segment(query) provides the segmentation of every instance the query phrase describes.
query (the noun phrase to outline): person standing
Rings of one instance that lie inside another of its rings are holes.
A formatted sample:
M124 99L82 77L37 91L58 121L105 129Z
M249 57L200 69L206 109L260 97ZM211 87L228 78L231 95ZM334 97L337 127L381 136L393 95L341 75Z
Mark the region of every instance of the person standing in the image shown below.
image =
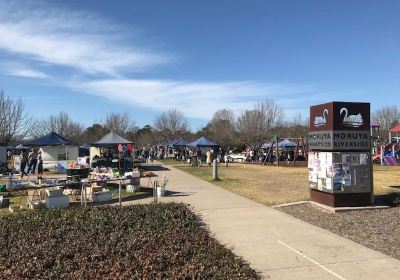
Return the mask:
M38 154L35 149L32 149L31 153L30 153L28 158L29 160L29 167L27 172L29 175L29 173L32 169L32 174L35 174L35 170L36 170Z
M38 175L42 176L43 174L43 162L42 153L40 150L38 153Z
M196 153L198 164L199 168L201 166L202 162L202 156L200 148L199 147Z
M211 152L209 148L206 153L206 163L207 163L210 168L211 166Z
M22 150L21 155L20 153L21 163L20 167L21 173L21 177L22 179L24 175L28 176L28 175L25 171L28 160L28 155L26 150Z

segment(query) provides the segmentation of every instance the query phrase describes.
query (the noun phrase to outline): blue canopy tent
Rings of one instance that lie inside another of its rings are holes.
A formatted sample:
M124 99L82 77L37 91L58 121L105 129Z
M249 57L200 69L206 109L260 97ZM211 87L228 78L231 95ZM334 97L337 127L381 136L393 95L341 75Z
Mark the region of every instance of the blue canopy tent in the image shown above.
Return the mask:
M180 140L178 139L171 139L173 140L168 140L165 144L165 146L169 148L173 148L174 144Z
M33 147L38 146L53 146L66 145L64 146L71 145L75 145L77 144L65 138L59 134L53 131L52 132L46 135L36 139L29 141L24 145Z
M263 149L270 148L272 145L272 143L265 143L261 145L261 148L265 148Z
M293 148L297 146L297 144L293 142L288 139L285 139L283 140L278 143L278 147L281 148Z
M173 148L179 148L187 146L188 142L189 141L184 140L186 139L180 138L174 141L174 142L170 144Z
M200 137L200 138L191 143L188 144L188 146L195 147L210 147L215 147L219 146L219 145L204 137Z

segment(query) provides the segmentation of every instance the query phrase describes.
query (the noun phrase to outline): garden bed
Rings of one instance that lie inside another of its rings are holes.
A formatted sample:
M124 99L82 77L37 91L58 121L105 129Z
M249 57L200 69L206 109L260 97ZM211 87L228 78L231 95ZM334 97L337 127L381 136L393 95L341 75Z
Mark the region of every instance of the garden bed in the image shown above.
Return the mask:
M303 204L294 205L277 208L280 210L297 218L327 230L354 241L367 247L381 252L395 258L400 259L400 228L399 223L400 211L400 207L395 207L387 209L366 210L334 213L330 213L308 203Z
M259 279L259 275L242 260L216 241L202 225L198 217L182 204L164 204L138 205L126 207L99 207L75 208L64 210L44 210L0 217L0 279L186 279Z

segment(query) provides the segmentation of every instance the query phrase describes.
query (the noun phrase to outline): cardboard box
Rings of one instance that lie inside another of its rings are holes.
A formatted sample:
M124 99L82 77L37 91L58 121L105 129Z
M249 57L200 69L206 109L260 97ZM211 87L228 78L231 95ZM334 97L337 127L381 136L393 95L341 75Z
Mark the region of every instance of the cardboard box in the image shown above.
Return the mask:
M68 196L62 195L61 196L51 197L46 197L45 202L46 209L47 208L67 208L69 205L69 201Z
M92 198L93 202L106 202L112 200L112 193L109 191L103 191L101 192L97 192L92 194Z
M140 190L140 186L138 185L126 185L126 188L127 192L132 192L130 193L136 192Z
M46 195L49 197L56 197L63 196L63 189L57 186L58 187L54 187L48 188L46 190Z
M9 211L12 213L17 213L21 211L21 205L17 204L11 204L13 205L9 205Z
M44 204L42 201L36 201L32 202L29 202L29 208L32 209L39 209L43 208Z

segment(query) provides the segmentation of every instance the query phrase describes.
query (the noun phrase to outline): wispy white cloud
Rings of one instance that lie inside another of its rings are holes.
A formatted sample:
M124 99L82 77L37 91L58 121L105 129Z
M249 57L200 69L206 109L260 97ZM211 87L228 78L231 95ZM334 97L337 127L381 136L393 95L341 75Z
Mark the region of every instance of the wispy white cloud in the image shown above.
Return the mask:
M126 27L118 25L91 12L76 12L60 6L55 6L50 2L12 1L0 0L0 51L7 53L9 59L13 58L17 61L22 61L21 65L0 65L0 71L7 74L35 78L50 78L46 73L50 73L53 82L79 92L105 98L113 102L120 102L159 111L175 108L182 110L188 117L209 119L216 110L226 108L239 112L244 109L252 107L255 102L270 98L276 100L283 108L293 111L298 107L302 109L318 99L314 85L294 85L253 81L225 82L200 82L156 79L150 80L131 79L127 73L142 71L155 66L171 62L175 57L148 47L143 41L143 37L136 35L131 26L128 33ZM64 67L72 71L65 71Z
M97 81L77 82L69 86L78 91L106 98L113 102L121 102L161 111L173 108L177 108L184 112L187 116L195 118L209 119L216 110L224 108L228 108L238 112L243 109L250 108L258 101L262 101L267 98L274 99L283 107L290 105L303 103L310 99L315 98L314 89L315 87L311 85L305 86L296 86L274 83L262 83L249 81L241 82L203 83L164 80L142 80L120 79L98 80Z
M32 78L48 78L49 76L43 72L37 71L30 69L14 69L12 70L8 70L6 73L6 74L16 76Z
M3 73L7 75L23 77L34 78L44 79L45 78L50 78L50 76L44 72L36 69L33 69L29 66L25 64L20 62L10 61L7 61L0 63L0 73Z
M140 39L131 33L123 32L124 28L102 19L93 13L72 11L65 8L55 7L48 2L14 1L8 1L0 0L0 49L9 53L18 55L30 60L75 68L93 74L106 74L116 76L120 76L122 70L128 67L130 71L138 71L170 61L172 56L145 48L140 43Z

